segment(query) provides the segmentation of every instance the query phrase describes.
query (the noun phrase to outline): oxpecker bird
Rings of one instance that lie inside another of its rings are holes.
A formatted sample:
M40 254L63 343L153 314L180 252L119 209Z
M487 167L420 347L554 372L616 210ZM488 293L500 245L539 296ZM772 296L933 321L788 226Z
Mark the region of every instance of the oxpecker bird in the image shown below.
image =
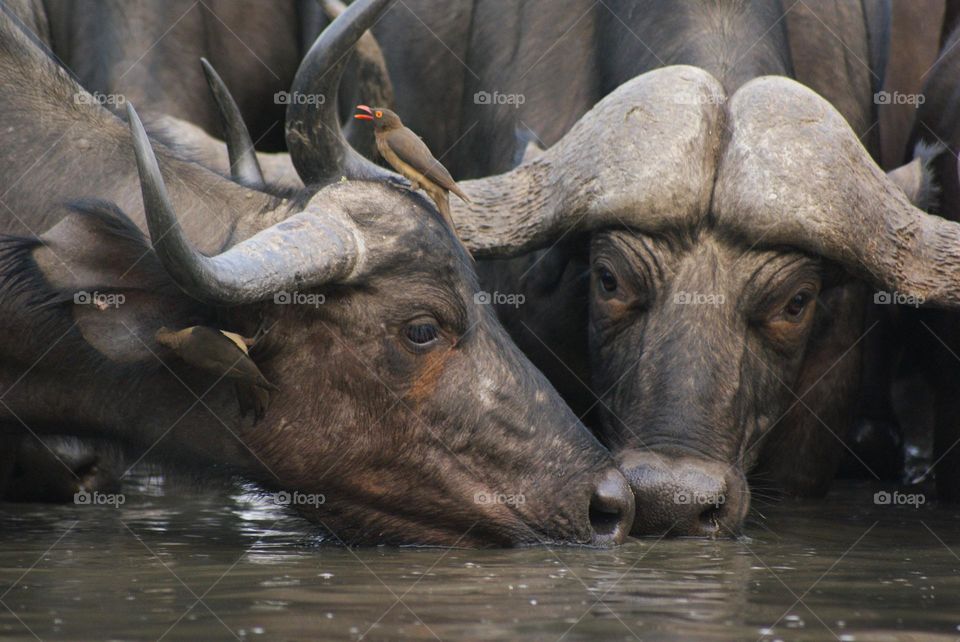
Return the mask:
M445 221L456 236L456 228L450 212L448 192L452 192L465 202L470 200L452 178L448 171L433 155L421 138L403 124L399 116L391 110L380 107L371 108L365 105L358 105L357 109L362 112L355 115L356 119L373 121L377 148L383 159L411 183L411 189L415 190L421 188L432 198Z
M277 386L268 381L248 354L248 347L252 341L235 333L203 326L194 326L176 331L163 327L154 334L157 342L170 350L186 363L220 377L234 381L242 416L246 416L248 410L253 410L255 420L262 418L269 403L268 390L278 390Z

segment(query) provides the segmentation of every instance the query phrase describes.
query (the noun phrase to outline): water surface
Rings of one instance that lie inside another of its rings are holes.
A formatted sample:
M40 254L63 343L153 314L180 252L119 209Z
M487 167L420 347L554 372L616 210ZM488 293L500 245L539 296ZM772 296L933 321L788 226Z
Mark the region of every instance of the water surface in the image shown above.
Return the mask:
M876 504L872 486L845 483L825 500L761 505L740 541L636 539L613 551L562 548L497 551L393 548L351 549L317 545L305 523L251 497L230 493L170 492L158 479L142 476L126 486L123 506L0 505L0 639L223 639L596 640L960 640L960 507Z

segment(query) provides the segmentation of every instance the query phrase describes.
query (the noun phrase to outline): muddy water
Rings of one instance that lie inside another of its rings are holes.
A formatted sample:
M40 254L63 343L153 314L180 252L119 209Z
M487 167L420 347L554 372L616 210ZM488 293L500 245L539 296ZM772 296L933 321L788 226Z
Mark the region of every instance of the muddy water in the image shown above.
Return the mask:
M960 508L876 504L872 487L846 484L826 500L761 506L740 541L634 540L617 550L539 549L496 551L379 548L350 550L316 545L304 523L242 494L170 492L161 480L142 476L126 487L124 506L0 506L0 639L293 639L650 640L898 640L960 640Z

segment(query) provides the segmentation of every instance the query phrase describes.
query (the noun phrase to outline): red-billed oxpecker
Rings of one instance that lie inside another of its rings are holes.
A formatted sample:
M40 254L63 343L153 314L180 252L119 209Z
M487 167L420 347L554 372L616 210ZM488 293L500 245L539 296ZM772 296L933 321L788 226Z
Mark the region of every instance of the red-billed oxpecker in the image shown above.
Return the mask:
M471 201L455 182L448 171L432 154L430 150L418 135L404 125L396 113L386 108L357 105L357 111L364 112L354 115L357 120L373 121L377 149L384 160L405 178L410 181L412 190L423 189L432 198L445 221L459 240L450 211L448 192L452 192L465 202Z
M269 403L269 390L279 390L276 386L266 379L248 353L248 348L254 341L231 332L203 326L194 326L175 331L162 326L155 335L159 344L169 349L188 365L207 371L216 376L233 380L242 415L252 410L256 421L262 418Z

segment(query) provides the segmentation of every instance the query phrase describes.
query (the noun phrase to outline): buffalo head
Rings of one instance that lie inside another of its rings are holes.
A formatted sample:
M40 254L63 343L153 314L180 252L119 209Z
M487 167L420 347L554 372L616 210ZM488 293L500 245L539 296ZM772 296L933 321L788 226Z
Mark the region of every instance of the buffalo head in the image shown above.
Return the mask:
M604 545L623 541L633 519L633 495L608 453L574 416L550 385L510 341L488 306L476 304L478 288L471 261L427 200L381 181L344 180L283 199L227 181L151 142L131 105L127 125L95 104L62 100L82 91L10 23L4 11L1 57L5 105L29 95L29 107L69 123L94 141L82 163L56 158L71 147L57 148L6 196L25 214L36 193L94 197L122 204L129 217L110 202L90 200L24 220L31 228L55 219L38 237L3 237L0 246L0 328L8 339L0 349L1 422L36 431L101 437L123 444L137 460L149 454L177 466L255 480L268 491L285 492L302 513L345 542L504 545L564 542ZM172 351L177 330L200 327L215 329L193 337L233 338L237 363L249 361L270 385L269 404L259 421L242 415L228 365L222 372L197 355ZM3 163L13 186L23 167ZM45 156L24 143L19 155ZM241 337L254 338L248 355ZM353 6L341 19L357 15Z
M932 305L957 306L960 227L915 209L900 188L877 168L842 117L823 99L792 80L771 77L749 82L728 100L716 81L700 69L673 67L651 72L626 83L601 102L545 154L501 176L462 183L474 205L456 205L455 218L466 243L495 249L498 220L565 220L570 232L591 231L583 273L590 276L585 289L578 289L580 271L555 275L572 292L558 307L587 306L585 340L591 363L587 380L596 396L597 434L615 452L637 495L635 533L716 534L736 532L748 510L750 494L746 476L758 468L792 493L824 493L840 456L859 381L859 350L868 285ZM483 208L490 226L477 227Z

